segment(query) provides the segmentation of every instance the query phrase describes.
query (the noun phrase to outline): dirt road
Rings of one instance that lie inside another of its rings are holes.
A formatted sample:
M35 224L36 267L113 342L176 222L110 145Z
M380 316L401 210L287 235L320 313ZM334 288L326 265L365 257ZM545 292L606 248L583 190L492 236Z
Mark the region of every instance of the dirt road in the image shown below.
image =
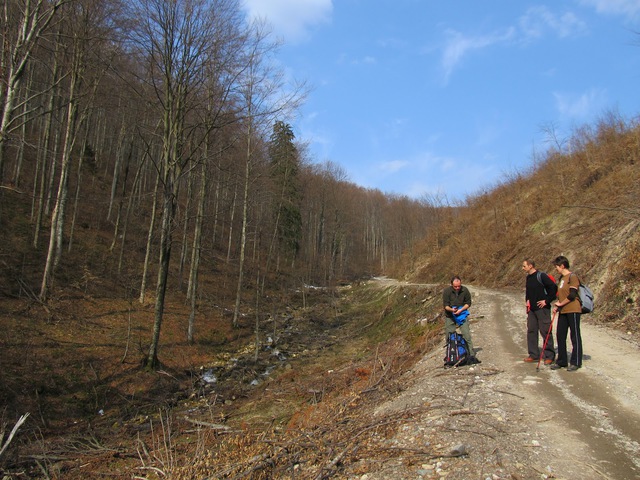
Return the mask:
M582 333L585 355L582 369L571 373L563 369L554 371L542 365L537 373L536 366L521 361L526 355L526 333L522 295L481 289L473 289L476 301L476 311L485 315L475 323L473 331L482 350L477 354L487 362L505 369L511 385L517 388L524 398L522 402L526 409L536 412L535 418L549 420L537 422L537 427L547 436L556 471L562 472L566 478L604 478L627 479L640 478L640 349L622 334L589 324L587 316L583 316Z
M393 411L413 409L418 412L393 440L393 448L412 450L424 448L443 453L441 458L432 458L427 461L401 459L394 465L381 465L379 471L362 476L368 480L381 478L512 479L546 478L567 479L612 479L627 480L640 478L640 348L624 334L589 324L586 316L581 324L585 355L582 369L577 371L555 370L522 361L527 354L523 294L470 287L473 297L471 328L477 355L483 364L446 370L442 368L443 348L425 356L406 377L407 389L391 401L379 408L376 415L385 415ZM457 444L464 444L465 455L458 455Z

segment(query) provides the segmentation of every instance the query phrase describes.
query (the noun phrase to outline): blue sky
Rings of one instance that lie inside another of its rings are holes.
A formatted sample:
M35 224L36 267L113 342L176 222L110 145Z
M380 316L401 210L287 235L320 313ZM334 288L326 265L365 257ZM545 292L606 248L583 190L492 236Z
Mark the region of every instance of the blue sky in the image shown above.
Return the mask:
M550 129L562 141L577 127L594 123L613 110L628 119L640 116L640 0L561 0L532 2L520 0L243 0L247 15L268 20L275 36L284 40L278 58L290 76L307 81L313 88L297 118L291 122L298 141L308 142L314 162L332 161L342 167L353 184L414 198L443 197L454 202L497 184L507 176L532 166L535 156L547 151Z

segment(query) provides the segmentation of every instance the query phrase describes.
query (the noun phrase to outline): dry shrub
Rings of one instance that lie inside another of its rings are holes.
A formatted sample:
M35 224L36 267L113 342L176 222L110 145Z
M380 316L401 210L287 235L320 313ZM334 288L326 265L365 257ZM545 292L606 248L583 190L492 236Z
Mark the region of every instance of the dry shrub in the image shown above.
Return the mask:
M624 279L633 282L640 280L640 240L636 239L636 240L627 245L626 251L621 263L621 273L624 277Z

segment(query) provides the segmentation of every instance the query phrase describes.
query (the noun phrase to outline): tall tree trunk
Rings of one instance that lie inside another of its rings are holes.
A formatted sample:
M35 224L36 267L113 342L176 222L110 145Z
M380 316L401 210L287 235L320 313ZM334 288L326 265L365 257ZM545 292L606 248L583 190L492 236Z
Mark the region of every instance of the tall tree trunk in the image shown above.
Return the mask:
M226 263L230 262L231 255L231 251L233 235L233 230L235 214L238 192L238 184L239 183L235 182L234 187L234 191L230 214L229 225L228 239L227 252Z
M194 341L195 329L195 318L197 303L198 279L202 240L202 229L204 218L204 212L206 201L206 194L208 186L207 164L201 165L201 187L197 213L195 221L194 234L192 249L187 296L190 300L191 309L189 318L187 339L190 344Z
M217 239L217 233L219 221L220 211L221 195L222 183L222 179L220 175L218 175L215 183L214 202L213 224L212 229L212 244L215 249Z
M124 169L124 177L122 181L122 192L120 197L118 201L118 206L116 219L114 229L114 233L111 246L110 247L110 252L112 252L115 247L119 233L123 205L127 190L128 175L130 167L131 159L133 152L133 142L131 142Z
M70 88L65 137L57 194L52 216L48 251L40 293L40 300L46 300L53 282L53 277L61 256L66 205L68 193L68 182L73 148L76 138L77 111L78 111L76 92L80 78L79 68L74 68Z
M171 251L172 243L171 232L175 214L175 201L174 188L170 179L166 180L164 190L161 235L159 265L157 280L155 308L154 323L152 338L146 361L146 368L155 369L159 365L158 356L159 341L164 310Z
M58 83L61 68L60 61L60 57L62 49L62 42L59 41L60 31L58 31L58 37L55 43L55 50L53 56L53 62L51 80L53 86L49 91L45 113L43 130L44 134L40 136L39 147L36 158L36 171L34 178L32 212L31 218L33 219L35 210L34 234L33 243L34 248L38 248L40 232L42 227L42 221L45 210L45 199L47 196L46 186L48 177L53 175L47 167L49 158L55 159L55 156L50 156L50 148L53 126L54 111L56 107L56 99L58 96L59 87ZM55 164L54 160L51 164Z
M160 181L160 176L157 174L154 190L149 229L148 230L146 249L140 290L139 303L143 304L146 291L146 287L152 242L153 235L157 213L157 206L158 192Z
M22 166L24 159L24 155L27 141L26 138L26 126L27 122L23 121L21 129L21 138L15 169L14 171L13 182L16 188L20 186L20 177ZM25 107L25 111L27 107L26 104Z
M44 135L41 140L37 156L37 160L36 173L34 183L34 204L32 207L32 219L35 213L33 247L38 249L40 232L45 208L46 189L48 176L51 174L47 168L50 150L49 148L53 125L53 111L56 93L54 88L51 92L48 104L48 112L45 118Z
M126 134L125 133L125 120L123 117L120 132L118 138L118 145L115 158L116 160L113 170L111 190L109 205L107 215L107 219L111 219L111 215L117 190L117 186L120 176L120 170L124 155L123 153Z
M130 215L132 211L135 198L134 192L139 184L145 162L146 156L143 157L139 164L135 174L125 214L124 223L122 230L118 260L117 274L120 275L123 261ZM131 148L134 147L132 142Z
M255 295L256 293L255 312L255 341L254 362L258 362L260 347L260 270L258 267L258 271L256 277L256 288ZM275 329L276 318L274 314L273 320ZM275 334L273 337L275 343Z
M252 130L249 126L248 133L244 180L242 206L242 222L240 240L240 245L239 266L235 305L233 316L233 326L237 328L240 311L242 288L244 273L244 268L246 244L246 236L248 220L248 203L250 180L252 149L252 144L251 140Z
M82 169L86 150L88 141L88 129L89 128L85 129L85 134L82 146L78 164L76 187L74 198L74 202L73 211L71 222L71 226L69 234L68 248L68 252L71 252L73 241L73 237L75 229L79 201L80 193L82 182Z
M178 276L179 280L179 288L182 289L183 283L183 276L188 250L188 241L187 243L189 221L193 192L193 185L196 169L190 169L188 173L187 191L186 204L184 209L182 238L180 255L179 266L179 272Z

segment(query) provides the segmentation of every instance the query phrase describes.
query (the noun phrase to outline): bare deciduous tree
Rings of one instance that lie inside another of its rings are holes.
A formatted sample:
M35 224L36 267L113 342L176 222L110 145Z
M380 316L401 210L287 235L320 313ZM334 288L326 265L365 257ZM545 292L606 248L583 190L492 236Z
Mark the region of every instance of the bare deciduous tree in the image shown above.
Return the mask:
M57 191L51 220L49 244L40 292L41 301L46 299L53 281L54 273L62 254L63 236L68 195L68 184L77 137L83 123L87 118L89 106L97 87L100 76L106 65L102 64L99 69L95 61L95 54L99 49L99 44L105 40L104 24L108 21L110 13L104 4L97 4L88 0L84 2L79 1L75 8L69 8L65 19L68 31L66 36L69 40L69 79L64 136ZM88 100L82 97L88 96Z
M146 78L155 95L158 109L162 119L161 153L155 164L160 176L161 198L160 246L156 292L154 329L146 363L149 368L155 368L158 364L158 349L166 295L176 210L183 175L188 168L192 168L198 157L198 150L207 137L205 118L201 113L207 106L203 104L208 68L214 56L216 41L220 41L221 25L235 21L237 14L237 3L232 0L178 0L171 2L160 0L143 0L132 5L132 17L135 22L133 38L147 69Z
M20 104L17 95L22 83L27 65L32 58L33 51L42 39L43 33L49 26L62 5L71 0L58 0L51 2L44 0L23 0L14 2L3 1L3 52L8 53L2 57L4 63L0 69L6 73L5 87L0 96L2 115L0 119L0 183L3 178L5 151L6 144L12 131L19 127L22 120L14 115ZM8 47L9 51L4 50Z

